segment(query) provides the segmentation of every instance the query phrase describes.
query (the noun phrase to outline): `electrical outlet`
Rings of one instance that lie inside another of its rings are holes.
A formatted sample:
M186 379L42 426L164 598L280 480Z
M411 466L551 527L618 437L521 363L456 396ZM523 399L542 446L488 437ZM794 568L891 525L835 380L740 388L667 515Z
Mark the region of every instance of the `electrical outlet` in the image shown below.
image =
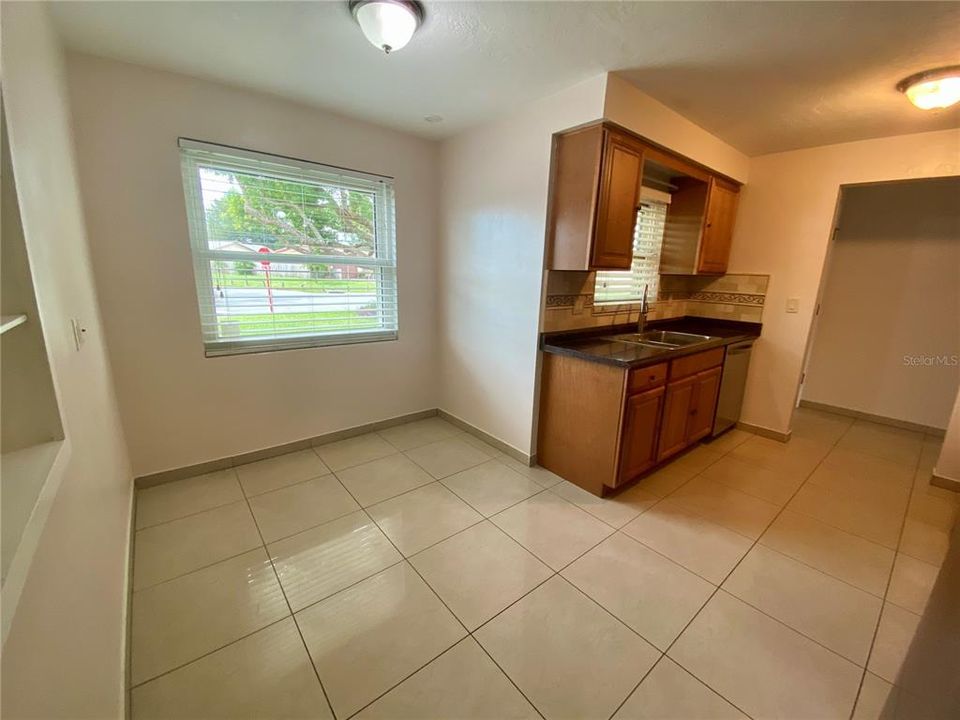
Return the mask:
M71 326L76 350L80 351L85 339L86 328L82 326L81 321L76 318L71 318Z
M799 313L799 298L788 298L786 302L786 313Z

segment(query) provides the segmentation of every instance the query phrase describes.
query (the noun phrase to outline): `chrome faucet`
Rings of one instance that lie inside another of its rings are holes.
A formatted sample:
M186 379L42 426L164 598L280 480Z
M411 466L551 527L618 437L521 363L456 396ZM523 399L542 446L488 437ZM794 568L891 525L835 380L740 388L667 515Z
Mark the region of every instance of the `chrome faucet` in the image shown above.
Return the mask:
M647 315L649 311L648 301L647 297L648 293L648 285L645 285L640 311L637 328L638 333L642 333L644 332L647 319Z

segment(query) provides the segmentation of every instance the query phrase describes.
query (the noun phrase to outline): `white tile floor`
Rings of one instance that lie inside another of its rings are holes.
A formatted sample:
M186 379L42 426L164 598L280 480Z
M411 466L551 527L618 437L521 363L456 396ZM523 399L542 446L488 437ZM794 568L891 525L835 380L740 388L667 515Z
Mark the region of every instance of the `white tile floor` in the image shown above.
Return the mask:
M437 417L228 470L139 491L136 524L131 665L133 718L688 718L765 717L876 718L895 678L939 570L960 497L927 485L939 442L921 434L801 409L788 445L736 431L693 451L614 499L600 500L541 468L527 468Z

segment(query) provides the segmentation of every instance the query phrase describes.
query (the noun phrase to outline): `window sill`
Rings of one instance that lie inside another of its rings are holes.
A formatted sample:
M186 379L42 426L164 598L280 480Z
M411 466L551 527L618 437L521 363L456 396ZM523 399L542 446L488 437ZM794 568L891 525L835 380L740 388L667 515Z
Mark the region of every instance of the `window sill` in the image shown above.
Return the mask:
M306 337L281 341L257 340L211 343L205 344L205 356L209 358L216 357L257 354L293 350L298 350L349 345L397 341L399 331L382 331L351 334Z

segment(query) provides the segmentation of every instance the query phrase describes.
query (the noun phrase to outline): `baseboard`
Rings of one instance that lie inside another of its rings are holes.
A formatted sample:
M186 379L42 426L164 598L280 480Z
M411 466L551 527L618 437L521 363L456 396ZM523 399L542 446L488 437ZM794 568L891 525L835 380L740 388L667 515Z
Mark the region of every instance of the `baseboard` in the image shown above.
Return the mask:
M896 419L838 406L806 400L800 400L799 406L807 408L873 422L911 431L920 432L941 438L945 436L945 429Z
M524 453L518 449L478 428L466 421L442 409L438 409L437 414L445 420L489 444L514 459L526 465L531 466L535 463L535 456Z
M792 431L783 432L762 426L746 423L738 420L736 428L759 436L785 443L789 441L792 435Z
M135 489L142 489L237 466L346 439L378 430L431 417L438 416L496 448L510 457L526 465L534 464L535 458L446 411L434 408L356 426L293 442L183 467L158 472L134 478Z
M344 429L309 438L223 458L137 477L134 482L137 489L142 489L194 476L225 469L297 451L314 447L425 418L437 416L438 409L428 409Z
M937 474L935 469L931 476L930 483L931 485L950 491L957 493L960 493L960 480Z

